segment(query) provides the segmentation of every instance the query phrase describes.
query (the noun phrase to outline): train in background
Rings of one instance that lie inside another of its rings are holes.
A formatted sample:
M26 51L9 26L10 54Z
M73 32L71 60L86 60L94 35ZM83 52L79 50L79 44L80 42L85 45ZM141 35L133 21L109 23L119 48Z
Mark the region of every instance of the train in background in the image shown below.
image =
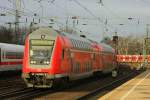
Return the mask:
M105 44L92 41L84 37L82 37L72 34L70 34L62 32L49 28L40 28L30 34L26 37L24 53L23 65L22 72L22 77L27 85L27 87L48 88L52 87L59 82L64 81L70 81L79 79L91 76L92 75L98 75L102 73L111 73L111 71L115 77L117 74L117 62L115 50L109 46Z
M23 63L22 61L23 57L24 46L12 44L4 43L0 43L0 73L7 71L17 71L21 70L22 66L22 62Z

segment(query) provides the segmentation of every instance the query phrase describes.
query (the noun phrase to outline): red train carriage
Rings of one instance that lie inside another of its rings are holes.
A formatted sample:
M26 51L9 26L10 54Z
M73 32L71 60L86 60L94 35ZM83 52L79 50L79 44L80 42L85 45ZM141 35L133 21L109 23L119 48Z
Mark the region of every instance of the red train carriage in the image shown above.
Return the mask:
M114 49L109 46L105 44L99 44L95 42L89 40L85 38L74 35L61 32L48 28L41 28L28 35L26 39L25 46L24 58L23 63L22 76L26 83L28 87L41 87L39 88L47 87L51 87L56 83L53 83L59 80L74 80L82 78L87 77L96 73L96 74L100 72L105 73L111 72L115 70L116 68L116 55Z
M8 71L13 70L21 70L22 65L23 53L24 46L12 44L2 43L0 43L0 72Z

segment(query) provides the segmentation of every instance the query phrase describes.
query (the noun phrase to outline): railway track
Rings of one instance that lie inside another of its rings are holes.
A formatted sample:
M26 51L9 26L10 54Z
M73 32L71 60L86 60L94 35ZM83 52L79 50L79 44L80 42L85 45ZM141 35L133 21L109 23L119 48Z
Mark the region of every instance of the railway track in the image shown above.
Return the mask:
M37 91L32 89L26 88L22 88L24 89L14 90L10 92L1 93L0 96L1 99L11 99L12 100L14 98L16 98L23 95L24 94L30 93L34 91L35 92ZM14 99L14 100L15 100L16 99Z
M101 91L103 93L105 93L109 91L107 90L111 90L125 82L131 78L131 76L135 76L135 73L131 73L126 76L117 80L113 81L108 84L107 84L102 87L100 87L94 90L93 91L86 94L82 96L77 98L76 100L86 100L84 99L89 100L96 97L98 93L99 95Z
M80 85L79 84L81 84L81 82L78 83L78 85L80 86L72 86L74 87L61 91L57 91L59 92L49 94L41 97L37 97L37 98L33 100L45 99L56 100L72 100L77 99L82 100L87 99L83 97L86 97L93 96L92 93L95 94L97 90L97 93L100 92L104 93L103 88L105 91L105 93L109 91L125 82L130 79L136 76L140 73L142 72L133 71L135 72L131 73L133 72L128 73L128 72L121 74L123 75L117 76L119 77L115 79L109 76L105 76L105 78L101 78L97 80L94 80L94 82L89 81L88 83L85 82L84 84ZM121 80L122 82L122 83L120 82ZM109 86L110 89L108 89ZM106 89L107 87L107 90L104 89ZM98 90L99 88L99 92ZM114 85L115 84L117 85Z
M88 78L84 80L79 81L76 83L72 85L68 88L62 89L38 89L24 88L20 88L5 92L6 93L1 92L3 93L0 92L0 99L8 100L12 99L10 100L29 99L33 99L34 97L34 100L45 99L56 100L60 99L62 100L71 99L75 99L82 100L96 95L94 94L100 92L110 87L115 87L114 83L115 84L118 84L117 87L120 83L121 80L123 83L133 77L129 77L131 76L135 76L140 73L138 73L130 71L129 73L128 69L125 73L117 77L119 78L115 79L107 75L106 74L105 78ZM106 86L106 83L110 83L108 84ZM128 75L128 79L127 76L125 75ZM125 76L126 76L126 77L122 77Z
M38 89L28 88L24 88L22 89L16 90L6 93L2 93L0 94L0 98L6 100L19 100L24 99L24 100L33 98L41 95L46 94L53 93L59 91L56 89L57 90L49 89Z
M0 80L0 92L3 90L12 88L17 87L25 87L25 84L21 78L9 78L11 79L4 80Z

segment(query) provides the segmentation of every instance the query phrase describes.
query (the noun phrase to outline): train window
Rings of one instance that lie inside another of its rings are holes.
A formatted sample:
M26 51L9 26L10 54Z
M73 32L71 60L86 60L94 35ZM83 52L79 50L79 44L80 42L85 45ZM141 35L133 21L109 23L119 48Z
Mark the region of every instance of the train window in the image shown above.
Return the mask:
M76 47L76 42L77 41L73 40L74 46L75 49Z
M79 47L79 41L76 40L77 46L78 49Z
M86 62L84 66L84 71L87 72L91 70L91 63L90 62Z
M76 46L76 42L77 41L73 40L74 49Z
M63 48L62 53L62 59L64 59L64 55L65 51Z
M85 48L85 46L83 41L82 40L82 46L84 50Z
M84 44L83 46L83 41L81 41L81 47L83 50L84 46L83 48Z
M79 43L76 39L76 48L79 48Z
M82 50L83 46L82 41L80 41L80 47Z
M90 50L90 44L88 42L88 50Z
M81 41L80 42L79 40L78 45L81 50Z
M72 72L75 73L79 73L80 71L80 63L79 62L75 62L73 65Z
M82 41L80 41L80 49L84 48L82 46Z
M85 44L85 49L87 49L87 43L85 41L84 46Z
M22 59L23 55L23 53L19 52L6 52L5 54L5 58L8 59Z
M71 39L71 41L74 49L75 46L75 43L73 39Z
M88 51L88 43L86 43L86 48Z
M84 47L87 51L87 44L88 43L84 42Z
M3 51L2 55L1 53L3 59L4 57L5 59L5 52Z
M78 41L78 47L80 50L81 46L81 41Z

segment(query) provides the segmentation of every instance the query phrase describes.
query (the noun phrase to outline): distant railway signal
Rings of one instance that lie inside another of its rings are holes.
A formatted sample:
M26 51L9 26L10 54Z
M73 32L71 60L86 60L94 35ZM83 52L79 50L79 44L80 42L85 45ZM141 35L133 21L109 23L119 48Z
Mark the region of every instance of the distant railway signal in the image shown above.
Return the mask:
M88 25L86 24L81 24L84 25Z
M0 14L0 16L6 16L6 14Z
M121 25L125 25L123 24L118 24Z
M73 16L72 19L77 19L77 17L75 16Z
M128 20L132 20L134 18L129 17Z

